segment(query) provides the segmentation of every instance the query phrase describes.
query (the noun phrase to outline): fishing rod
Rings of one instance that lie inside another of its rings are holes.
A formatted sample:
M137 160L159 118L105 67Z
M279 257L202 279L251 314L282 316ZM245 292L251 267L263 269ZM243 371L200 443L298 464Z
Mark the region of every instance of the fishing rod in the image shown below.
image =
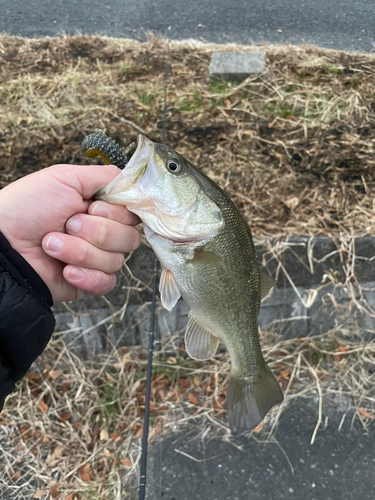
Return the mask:
M155 257L154 263L153 286L153 290L151 312L151 323L149 336L148 357L147 377L146 388L145 411L143 431L142 442L142 448L140 468L140 477L139 500L144 500L145 495L147 464L148 441L149 425L150 403L151 392L152 374L153 355L155 334L156 304L157 277L158 267L158 261Z
M147 376L146 389L145 410L142 443L142 448L140 466L140 477L139 500L144 500L146 491L147 456L148 451L149 420L153 362L153 355L155 340L156 299L158 263L158 259L155 257L154 263L153 286L153 290L151 312L151 320L149 338ZM170 53L169 40L167 40L167 53L165 75L164 98L162 137L162 143L165 144L166 135L167 113L167 95L169 82L170 64Z

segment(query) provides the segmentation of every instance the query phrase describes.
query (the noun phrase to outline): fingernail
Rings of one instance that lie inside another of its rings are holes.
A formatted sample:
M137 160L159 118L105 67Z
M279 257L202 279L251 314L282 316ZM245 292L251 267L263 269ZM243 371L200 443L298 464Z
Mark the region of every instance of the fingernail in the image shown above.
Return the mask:
M56 236L52 236L47 240L46 249L52 252L57 252L61 251L62 247L63 247L63 243L60 238L59 238Z
M70 267L68 271L68 276L69 280L74 281L79 281L83 279L85 273L84 272L82 268L78 267Z
M67 230L71 233L77 233L80 229L82 225L82 221L79 216L74 216L68 220L66 224Z
M107 218L109 217L109 211L106 205L102 204L103 203L98 203L94 208L92 212L92 216L93 215L102 217Z

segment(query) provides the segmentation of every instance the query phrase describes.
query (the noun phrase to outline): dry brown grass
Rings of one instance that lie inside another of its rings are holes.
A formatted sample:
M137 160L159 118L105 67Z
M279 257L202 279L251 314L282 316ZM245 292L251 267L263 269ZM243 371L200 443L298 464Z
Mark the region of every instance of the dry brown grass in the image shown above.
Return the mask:
M266 47L268 66L265 74L248 78L239 85L209 81L208 68L211 53L218 46L174 41L171 45L171 75L168 99L169 113L167 142L212 176L229 192L249 220L254 233L263 236L274 234L305 234L349 232L374 234L374 91L375 57L369 54L352 54L309 47ZM153 139L160 140L166 51L165 41L153 38L146 43L97 37L74 36L57 39L29 40L1 36L0 67L0 187L28 172L59 162L84 162L80 149L81 140L96 127L102 128L124 147L142 129ZM239 50L233 44L223 50Z
M0 419L2 459L0 486L12 491L15 498L30 498L35 494L45 498L83 499L87 500L104 499L136 498L139 478L139 465L145 396L144 394L147 363L145 349L138 347L125 348L83 362L68 350L61 334L55 338L13 395L8 400ZM263 351L266 359L284 389L285 401L267 416L263 433L257 435L257 439L274 439L280 415L286 406L297 398L318 398L317 407L321 408L324 395L333 395L352 402L346 411L356 408L353 419L358 417L366 429L375 415L375 393L373 380L375 371L375 346L365 342L348 331L341 329L320 336L281 341L279 336L271 332L264 332L262 336ZM223 353L206 362L197 362L190 359L182 347L176 348L176 339L171 338L155 356L151 406L151 440L164 432L183 428L193 422L203 435L219 436L223 439L231 439L225 416L226 390L230 365L228 354ZM318 420L316 429L310 438L314 441L321 422Z
M168 98L168 143L213 177L231 195L246 216L256 237L327 234L335 236L346 277L341 283L327 277L351 296L351 307L373 317L353 273L356 256L352 237L359 234L374 234L374 116L375 56L366 54L350 54L311 47L266 47L268 63L267 73L247 79L242 85L210 81L207 72L211 52L218 47L194 42L171 43L172 68ZM113 350L107 355L83 362L65 346L63 331L53 341L9 400L0 416L0 446L3 454L0 473L0 486L11 490L14 498L30 498L37 490L39 497L83 500L135 498L143 414L146 361L142 347ZM99 126L125 147L141 129L153 140L160 140L165 62L165 42L154 38L143 44L127 40L80 36L57 39L30 40L3 36L0 41L0 187L25 174L54 163L86 162L79 149L82 138ZM294 398L340 394L349 398L364 426L368 426L375 415L373 376L375 369L374 344L365 342L361 335L339 326L321 336L282 341L275 332L265 331L262 336L264 354L286 392L285 403L267 418L267 437L275 434L280 413ZM229 358L223 353L206 363L197 363L188 358L177 340L171 337L155 357L152 402L151 438L172 427L203 421L202 432L230 439L225 417L225 405ZM268 249L271 255L281 255L284 250L277 246ZM137 283L138 288L147 289L147 284ZM224 50L239 50L234 44Z

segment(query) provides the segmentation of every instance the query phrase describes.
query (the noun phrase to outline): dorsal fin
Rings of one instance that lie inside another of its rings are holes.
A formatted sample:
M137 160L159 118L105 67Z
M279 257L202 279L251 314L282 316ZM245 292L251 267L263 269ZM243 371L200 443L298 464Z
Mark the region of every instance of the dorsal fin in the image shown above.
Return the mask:
M162 271L159 284L159 289L161 296L161 300L162 304L167 310L171 311L181 296L177 284L174 279L170 271L164 268L163 267Z
M261 271L260 272L260 291L261 299L263 299L269 293L270 289L276 285L276 281Z
M199 360L204 360L209 359L214 356L220 339L204 326L190 310L188 324L186 329L185 338L185 344L186 352L193 358Z

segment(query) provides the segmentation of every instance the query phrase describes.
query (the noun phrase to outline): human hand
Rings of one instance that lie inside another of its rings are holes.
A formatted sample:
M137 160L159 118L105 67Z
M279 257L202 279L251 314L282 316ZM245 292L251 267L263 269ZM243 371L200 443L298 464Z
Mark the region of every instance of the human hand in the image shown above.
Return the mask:
M102 295L109 292L115 286L116 280L114 272L120 269L124 261L123 253L133 251L140 245L141 237L139 232L134 226L140 223L139 218L124 207L100 201L93 202L92 198L95 192L104 187L118 175L120 170L112 165L96 166L55 165L24 177L0 190L0 229L11 245L34 269L48 286L55 301L75 300L85 295Z

